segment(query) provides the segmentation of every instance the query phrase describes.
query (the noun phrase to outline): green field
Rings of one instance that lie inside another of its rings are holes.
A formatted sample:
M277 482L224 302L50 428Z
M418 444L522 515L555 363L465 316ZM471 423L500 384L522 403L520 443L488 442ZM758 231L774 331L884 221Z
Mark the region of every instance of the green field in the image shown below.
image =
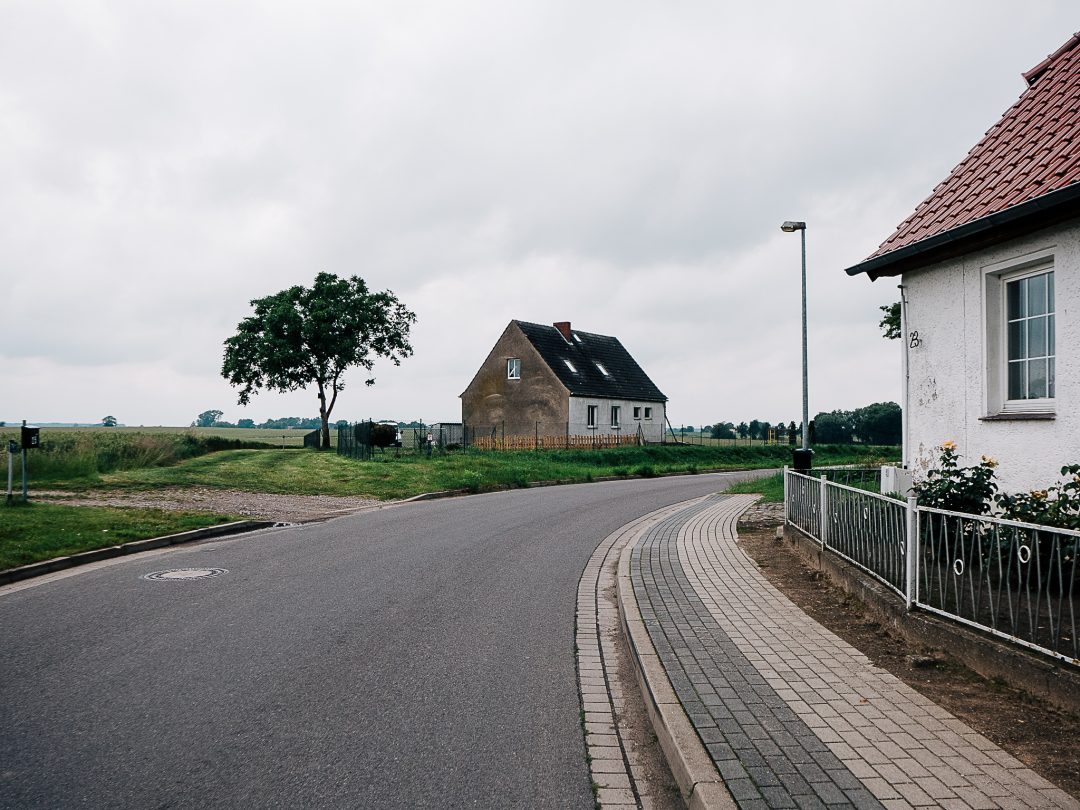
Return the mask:
M414 454L396 456L390 451L362 463L327 452L238 449L202 454L170 464L129 465L102 472L79 472L66 478L55 475L46 481L51 488L78 490L153 490L165 487L204 487L287 494L356 496L390 500L438 490L484 491L506 486L523 486L536 481L584 482L603 477L650 476L664 473L780 467L790 460L787 446L725 448L689 446L649 446L600 450L574 450L438 453L429 458ZM869 448L845 446L819 446L816 458L820 464L880 463L896 456L896 448Z
M261 443L276 447L296 448L303 447L303 437L311 431L304 429L277 430L256 428L214 428L158 426L128 426L109 428L98 426L87 427L47 427L41 429L41 437L43 441L54 438L79 434L94 436L106 436L111 434L130 435L165 435L172 436L189 434L199 437L214 437L245 442ZM10 425L0 428L0 439L19 438L19 427ZM336 446L336 429L331 426L331 442Z

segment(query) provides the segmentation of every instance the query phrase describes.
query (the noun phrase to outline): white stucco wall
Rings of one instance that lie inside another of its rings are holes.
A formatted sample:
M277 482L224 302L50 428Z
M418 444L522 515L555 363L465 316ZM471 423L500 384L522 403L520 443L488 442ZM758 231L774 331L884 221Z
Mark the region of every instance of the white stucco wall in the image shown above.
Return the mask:
M919 480L939 455L937 448L946 440L956 441L963 465L976 464L984 453L998 460L998 481L1005 492L1044 488L1060 479L1059 470L1063 464L1080 462L1080 221L1074 221L904 275L903 280L907 302L905 348L910 342L910 334L917 330L921 345L907 349L909 366L907 459ZM998 274L1052 259L1055 276L1056 340L1056 391L1053 420L986 419L1000 412L1000 397L990 367L997 367L1000 333L996 328L1000 307L994 292Z
M659 442L663 437L665 421L665 403L581 397L570 397L569 403L570 433L574 435L607 434L636 434L640 425L646 441ZM613 430L610 425L610 410L612 406L621 406L621 422L619 430ZM597 428L588 428L587 423L587 409L589 405L598 405ZM642 418L637 420L633 418L633 407L641 407ZM644 418L644 407L652 407L652 417L648 420Z

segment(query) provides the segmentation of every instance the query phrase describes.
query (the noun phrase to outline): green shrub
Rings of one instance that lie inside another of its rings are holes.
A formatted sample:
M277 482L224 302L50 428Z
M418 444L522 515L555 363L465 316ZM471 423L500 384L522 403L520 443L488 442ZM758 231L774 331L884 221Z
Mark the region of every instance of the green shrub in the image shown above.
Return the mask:
M929 507L973 514L986 514L990 512L997 486L994 480L994 468L998 463L984 455L979 465L971 467L959 467L958 462L960 457L956 452L955 442L947 441L942 445L939 467L929 471L925 480L915 484L912 488L919 505Z

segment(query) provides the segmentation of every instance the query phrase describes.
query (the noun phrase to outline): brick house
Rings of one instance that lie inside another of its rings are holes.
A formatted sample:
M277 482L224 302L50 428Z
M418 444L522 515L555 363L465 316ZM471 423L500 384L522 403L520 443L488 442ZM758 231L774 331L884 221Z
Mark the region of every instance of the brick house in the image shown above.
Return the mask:
M982 454L996 457L1001 488L1012 491L1041 488L1057 480L1062 465L1080 461L1080 66L1080 35L1075 35L1052 55L1023 75L1028 87L974 148L871 256L847 270L847 274L901 278L904 394L904 462L919 478L935 459L942 441L955 441L967 464L977 463Z
M667 399L616 338L572 329L568 321L548 326L515 320L509 323L461 397L463 422L469 427L496 426L508 436L560 435L587 436L640 435L647 441L661 441L664 433Z

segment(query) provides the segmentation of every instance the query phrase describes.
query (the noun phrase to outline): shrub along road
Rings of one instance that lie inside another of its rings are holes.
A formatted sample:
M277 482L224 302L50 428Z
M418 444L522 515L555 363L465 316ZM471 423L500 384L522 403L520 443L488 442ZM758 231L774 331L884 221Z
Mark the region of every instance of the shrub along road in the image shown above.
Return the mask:
M127 807L461 807L591 808L593 804L579 715L573 644L576 585L596 544L620 525L658 507L714 491L747 474L726 474L520 490L458 499L415 503L330 521L122 559L60 578L0 589L0 761L0 807L112 806ZM212 579L149 582L142 576L160 570L203 567L227 570Z

